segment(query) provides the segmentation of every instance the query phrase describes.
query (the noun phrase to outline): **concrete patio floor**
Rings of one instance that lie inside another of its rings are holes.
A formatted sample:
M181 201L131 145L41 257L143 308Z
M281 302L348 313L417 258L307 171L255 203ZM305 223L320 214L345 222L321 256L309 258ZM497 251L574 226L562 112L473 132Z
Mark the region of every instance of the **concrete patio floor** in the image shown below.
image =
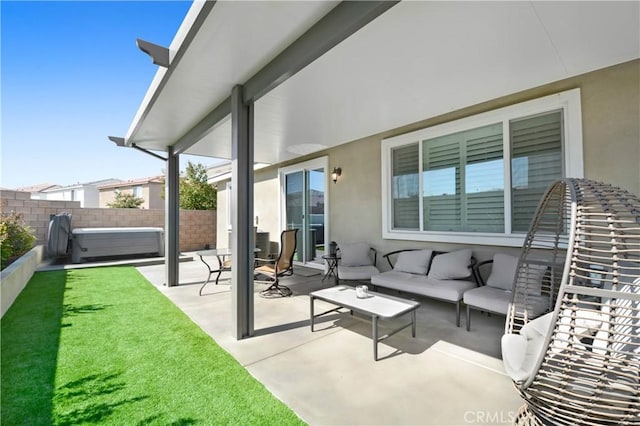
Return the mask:
M489 316L474 312L471 332L465 330L463 317L460 329L455 326L455 306L422 298L417 314L417 331L416 338L406 329L379 344L379 361L374 361L370 322L351 317L347 312L330 314L318 320L315 333L310 331L308 292L333 285L333 281L322 281L322 272L298 267L294 275L282 281L293 290L293 297L270 299L255 297L255 336L239 341L231 336L231 297L229 275L223 275L219 285L208 284L200 297L198 291L207 274L205 266L197 259L179 263L180 285L176 287L164 287L164 264L137 266L139 271L274 394L310 425L435 425L510 424L522 403L509 378L504 374L500 354L500 338L503 332L504 317ZM316 313L322 310L321 302L316 302ZM264 288L263 284L256 284L256 292Z

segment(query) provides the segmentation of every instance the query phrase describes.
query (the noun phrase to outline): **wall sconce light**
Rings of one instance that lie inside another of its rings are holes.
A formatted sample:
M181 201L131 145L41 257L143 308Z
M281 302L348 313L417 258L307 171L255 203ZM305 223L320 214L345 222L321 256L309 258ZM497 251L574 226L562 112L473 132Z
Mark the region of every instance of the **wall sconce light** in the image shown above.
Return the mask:
M332 174L331 174L334 185L337 181L339 176L341 176L341 173L342 171L340 167L334 167Z

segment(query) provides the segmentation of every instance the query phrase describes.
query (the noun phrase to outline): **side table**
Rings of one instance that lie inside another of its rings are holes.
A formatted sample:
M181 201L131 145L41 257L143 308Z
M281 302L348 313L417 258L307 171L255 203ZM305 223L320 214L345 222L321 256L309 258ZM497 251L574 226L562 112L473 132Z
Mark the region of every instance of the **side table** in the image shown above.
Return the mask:
M195 254L199 256L201 262L207 267L208 273L208 277L203 283L199 291L199 295L202 296L202 291L211 278L212 274L217 273L215 280L215 284L216 286L223 271L231 271L231 262L225 262L225 258L231 256L231 249L225 248L221 248L219 249L213 249L200 251ZM215 256L217 259L217 269L215 269L207 263L204 258L206 256Z
M215 280L215 285L218 285L219 279L222 273L226 271L231 271L231 258L232 250L229 248L218 248L216 249L212 249L195 252L200 258L201 262L207 267L208 272L208 276L200 288L199 295L202 296L202 291L209 282L213 273L217 273ZM206 256L215 256L217 259L217 268L210 266L208 262L203 258ZM261 251L258 247L254 249L254 254L258 253ZM224 259L229 258L229 261Z
M342 258L338 255L323 255L322 258L327 262L328 269L324 276L321 281L323 281L331 276L335 277L335 284L338 285L339 283L338 268L338 261Z

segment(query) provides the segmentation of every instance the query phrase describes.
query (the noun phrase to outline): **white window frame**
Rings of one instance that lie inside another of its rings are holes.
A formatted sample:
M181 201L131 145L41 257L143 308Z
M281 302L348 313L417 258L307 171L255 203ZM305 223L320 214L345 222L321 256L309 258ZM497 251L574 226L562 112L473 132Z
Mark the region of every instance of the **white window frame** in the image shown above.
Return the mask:
M562 109L564 122L563 129L564 133L563 138L564 177L584 178L583 161L582 118L580 88L567 91L531 100L446 123L390 138L383 139L381 144L382 229L383 239L387 239L506 246L522 246L526 235L511 233L511 202L510 161L504 161L505 209L505 229L505 233L446 232L410 230L394 230L392 226L392 208L393 200L391 192L392 166L391 150L405 145L476 128L499 122L503 122L503 150L505 159L511 159L509 143L509 120L527 117L533 115ZM422 194L422 178L419 178L420 194ZM422 211L419 211L420 223L422 223ZM422 143L418 154L422 156Z

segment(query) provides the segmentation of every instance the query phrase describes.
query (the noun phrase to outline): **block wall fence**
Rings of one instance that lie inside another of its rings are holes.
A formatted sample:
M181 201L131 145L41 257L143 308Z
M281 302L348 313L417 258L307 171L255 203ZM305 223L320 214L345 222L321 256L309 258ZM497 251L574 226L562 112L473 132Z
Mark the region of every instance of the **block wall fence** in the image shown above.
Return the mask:
M0 206L2 213L14 212L22 215L25 223L34 230L37 240L37 244L46 244L50 215L66 212L72 214L72 229L92 227L159 227L164 229L164 224L165 213L164 209L137 209L95 208L80 208L80 202L70 201L42 200L32 200L28 192L13 191L2 189L0 193ZM216 211L180 210L179 215L180 229L179 242L181 251L188 251L201 250L207 245L214 248L216 244Z

